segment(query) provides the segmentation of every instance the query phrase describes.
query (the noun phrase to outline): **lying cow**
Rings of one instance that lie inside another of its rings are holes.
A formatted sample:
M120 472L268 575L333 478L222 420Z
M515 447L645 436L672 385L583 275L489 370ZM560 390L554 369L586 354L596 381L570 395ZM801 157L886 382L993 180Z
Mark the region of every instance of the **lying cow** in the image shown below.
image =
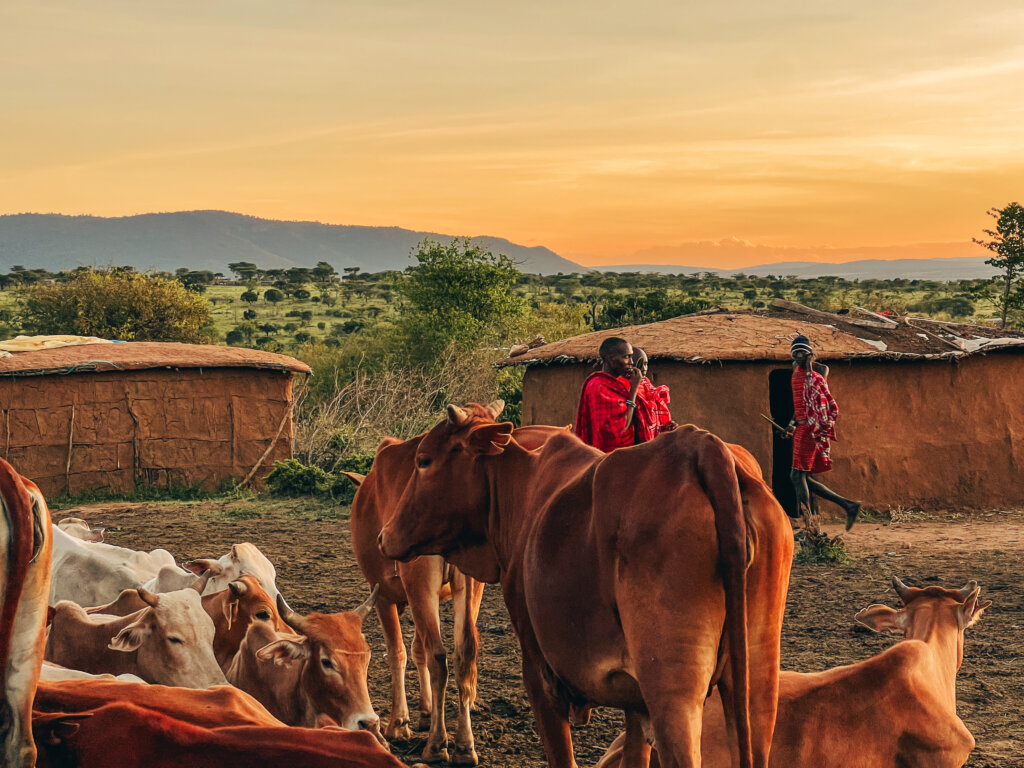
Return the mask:
M156 549L151 552L141 552L100 542L83 540L54 525L51 529L54 543L50 605L54 605L63 600L69 600L84 606L92 606L112 601L123 590L140 586L157 577L163 569L179 570L172 555L164 549Z
M403 768L403 764L383 749L369 734L346 732L336 728L309 729L247 725L209 728L128 702L118 702L80 713L38 713L34 718L34 726L40 742L46 745L41 754L40 768L74 765L83 768L221 768L227 766L245 766L249 768L327 768L331 766L350 768Z
M892 630L903 632L904 640L868 660L815 673L781 672L778 715L770 756L771 768L877 768L881 766L927 766L931 768L961 768L976 742L955 712L955 678L963 658L963 631L977 622L991 601L979 602L979 589L973 581L960 590L906 587L897 577L892 581L905 606L899 610L876 604L856 614L856 620L875 631ZM715 693L705 706L702 754L704 768L729 768L731 762L721 701ZM625 734L619 735L596 768L620 768ZM651 768L658 766L656 749L651 757Z
M278 606L281 616L293 631L286 634L276 631L266 622L252 622L226 675L232 684L256 698L276 717L288 725L313 728L324 715L345 729L370 731L382 744L386 743L380 733L379 720L372 707L367 687L367 675L370 651L361 630L362 622L371 609L377 594L376 588L368 600L353 611L332 614L312 613L304 617L291 610L279 595Z
M214 623L203 609L198 590L188 588L158 596L140 588L139 595L147 605L145 609L124 617L88 615L82 607L70 601L62 601L54 608L46 659L63 666L95 674L134 674L151 683L200 688L227 683L213 653Z
M72 680L102 680L138 683L146 682L136 675L126 674L116 675L106 674L98 675L68 668L44 660L40 672L39 681L48 683Z
M14 768L29 767L35 765L36 753L31 730L31 704L43 660L52 550L50 514L45 501L35 484L19 475L6 461L0 459L0 695L0 764Z
M204 594L201 599L203 607L214 623L215 629L213 644L215 657L224 671L229 667L245 636L249 625L255 621L264 622L277 631L289 633L289 627L283 622L273 601L254 576L246 574L228 584L227 589L211 594ZM113 616L126 616L145 608L146 604L137 589L126 590L112 603L86 609L87 614L101 614ZM195 585L196 589L207 586L210 571L205 572L202 582Z
M693 426L678 428L646 443L604 454L561 429L533 450L520 443L512 424L494 422L504 403L447 407L447 417L422 439L415 454L416 470L379 538L383 555L399 560L439 553L475 579L499 583L522 649L524 681L550 768L574 767L569 714L585 722L593 705L622 708L627 722L627 751L636 764L644 762L648 725L674 765L699 765L702 709L709 690L714 684L728 691L727 705L741 766L766 767L776 715L780 636L794 539L784 513L759 474L749 471L747 452Z

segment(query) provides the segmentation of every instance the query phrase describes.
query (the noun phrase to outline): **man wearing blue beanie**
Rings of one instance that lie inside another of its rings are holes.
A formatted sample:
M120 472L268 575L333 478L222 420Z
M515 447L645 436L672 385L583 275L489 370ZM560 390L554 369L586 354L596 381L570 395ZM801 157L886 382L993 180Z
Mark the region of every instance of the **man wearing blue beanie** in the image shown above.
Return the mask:
M826 381L828 367L815 362L813 350L807 337L799 334L792 342L791 349L794 368L791 380L794 408L794 415L789 431L793 441L793 456L791 479L796 492L798 506L806 507L810 514L817 514L815 495L842 506L846 515L846 531L852 527L860 511L861 505L834 492L811 476L831 470L830 441L835 439L834 425L839 412Z

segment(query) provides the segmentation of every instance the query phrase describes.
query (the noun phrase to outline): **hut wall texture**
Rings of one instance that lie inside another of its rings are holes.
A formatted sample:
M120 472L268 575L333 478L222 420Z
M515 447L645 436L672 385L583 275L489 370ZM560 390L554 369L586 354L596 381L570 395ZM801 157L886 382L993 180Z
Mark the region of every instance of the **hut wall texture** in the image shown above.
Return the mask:
M139 484L159 486L175 485L218 490L228 478L243 478L259 460L285 418L284 430L256 476L266 476L275 461L291 455L292 426L289 419L293 374L247 368L195 369L149 369L114 372L0 378L0 444L4 457L22 473L37 483L45 495L74 494L100 488L129 493Z
M993 353L960 360L911 362L861 361L831 364L830 386L839 405L838 440L833 445L834 470L820 478L833 489L881 509L899 505L936 509L963 507L1004 507L1024 504L1024 381L1020 354ZM770 483L772 472L771 430L758 413L770 414L768 373L786 367L773 363L732 363L701 365L657 361L650 366L654 383L670 385L673 417L680 423L694 423L752 451ZM523 384L523 423L564 425L574 421L580 388L592 368L584 365L529 368Z

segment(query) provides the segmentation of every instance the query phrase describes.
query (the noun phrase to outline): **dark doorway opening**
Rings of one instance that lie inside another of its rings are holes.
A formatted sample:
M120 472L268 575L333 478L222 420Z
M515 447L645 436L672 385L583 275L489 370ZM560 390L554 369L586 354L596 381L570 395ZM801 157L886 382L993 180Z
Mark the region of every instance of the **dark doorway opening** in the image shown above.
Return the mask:
M779 432L772 427L772 487L774 495L788 515L792 517L799 516L795 491L790 480L790 472L792 465L792 440L783 438ZM772 370L769 374L769 395L770 415L777 424L785 427L793 417L794 411L791 383L792 368Z

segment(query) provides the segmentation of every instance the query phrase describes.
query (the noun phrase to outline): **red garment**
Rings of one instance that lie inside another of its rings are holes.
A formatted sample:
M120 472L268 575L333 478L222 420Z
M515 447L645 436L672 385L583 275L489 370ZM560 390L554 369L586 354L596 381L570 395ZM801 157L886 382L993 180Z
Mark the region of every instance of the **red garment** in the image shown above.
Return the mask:
M664 385L656 387L644 376L639 389L639 394L646 402L652 411L652 421L656 434L660 434L665 426L673 420L669 411L670 395L668 386Z
M830 438L835 439L834 424L838 410L824 379L820 374L797 367L794 371L791 380L794 408L794 419L799 422L793 435L793 468L815 474L829 471L832 467L830 452Z
M589 376L582 388L576 419L575 432L584 442L606 452L622 447L626 447L653 439L655 432L653 416L648 402L638 393L631 429L625 429L627 406L625 402L629 395L630 386L627 380L599 370Z

